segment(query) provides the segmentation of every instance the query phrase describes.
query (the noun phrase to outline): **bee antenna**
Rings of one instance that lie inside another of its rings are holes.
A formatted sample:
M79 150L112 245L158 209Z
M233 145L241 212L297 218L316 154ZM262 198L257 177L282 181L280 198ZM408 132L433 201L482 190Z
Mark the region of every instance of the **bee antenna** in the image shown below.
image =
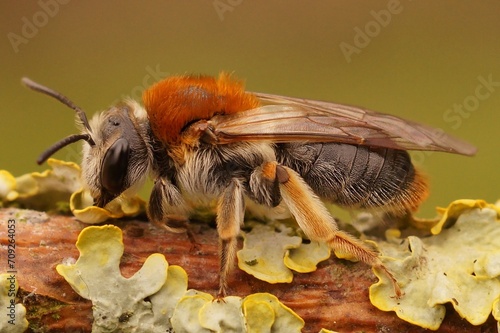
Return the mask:
M57 142L41 154L36 161L39 166L43 163L51 156L56 152L66 146L70 144L78 141L83 139L92 145L94 144L90 135L88 134L75 134L67 137Z
M26 77L22 77L21 81L24 85L31 89L52 97L75 111L81 121L90 134L92 130L90 126L86 115L84 111L73 103L70 99L58 92L54 90L33 81ZM95 144L92 138L89 135L87 140L91 146Z

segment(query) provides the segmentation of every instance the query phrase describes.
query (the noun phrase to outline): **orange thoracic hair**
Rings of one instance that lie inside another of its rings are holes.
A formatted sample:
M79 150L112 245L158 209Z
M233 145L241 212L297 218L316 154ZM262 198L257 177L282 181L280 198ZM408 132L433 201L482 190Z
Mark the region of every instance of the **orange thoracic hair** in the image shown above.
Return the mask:
M186 125L201 119L209 119L217 114L230 114L255 108L259 106L259 100L252 94L245 92L243 84L239 81L232 79L227 73L221 73L218 78L203 76L176 76L165 79L153 85L143 93L143 101L153 133L158 139L167 144L175 144L179 142L181 132Z

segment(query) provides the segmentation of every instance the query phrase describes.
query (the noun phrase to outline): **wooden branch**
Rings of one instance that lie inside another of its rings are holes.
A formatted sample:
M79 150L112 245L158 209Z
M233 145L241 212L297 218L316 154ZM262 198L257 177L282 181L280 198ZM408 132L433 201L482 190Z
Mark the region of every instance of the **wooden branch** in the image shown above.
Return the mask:
M11 209L0 209L0 242L3 246L8 242L6 225L8 219L16 219L16 274L19 284L18 301L23 303L26 308L30 327L29 332L91 332L92 320L92 304L75 293L70 286L55 270L55 266L71 258L76 259L80 256L75 244L79 233L86 225L68 216L49 216L40 212ZM305 320L304 332L317 332L324 328L344 333L353 332L406 332L410 333L427 332L427 330L402 321L392 312L382 312L370 304L368 297L368 287L377 280L369 267L361 263L351 263L334 257L320 264L318 271L307 274L295 274L293 282L289 284L271 284L258 280L236 268L231 275L229 293L243 297L251 293L266 292L273 294ZM189 278L189 287L215 295L217 291L218 273L217 235L214 228L204 224L193 224L193 231L200 246L195 251L185 234L172 234L157 228L145 221L130 220L112 222L123 230L125 249L121 267L124 276L129 277L139 269L151 253L163 253L170 264L180 265L187 271ZM460 318L450 306L444 321L438 332L496 332L496 322L492 319L482 326L473 326ZM0 273L8 270L5 252L0 254Z

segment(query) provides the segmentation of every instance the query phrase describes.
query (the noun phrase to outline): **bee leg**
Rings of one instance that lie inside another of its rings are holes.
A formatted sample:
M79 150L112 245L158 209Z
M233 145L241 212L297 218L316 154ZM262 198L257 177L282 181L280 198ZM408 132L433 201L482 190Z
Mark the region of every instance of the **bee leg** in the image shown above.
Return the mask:
M217 216L216 220L219 237L220 271L219 289L217 297L222 298L226 295L227 287L227 277L233 265L237 246L237 237L244 220L245 203L244 202L244 190L241 182L237 179L232 179L229 185L224 191L217 204Z
M279 187L279 182L276 176L276 162L266 162L254 169L251 174L249 182L250 192L254 200L260 204L266 205L270 207L275 207L279 205L281 201L281 197Z
M276 165L276 176L280 183L281 196L295 218L300 227L311 240L321 241L325 242L333 249L339 252L347 253L370 265L383 271L391 280L397 297L401 297L402 293L393 274L386 268L378 256L376 252L371 249L360 240L338 229L337 224L324 205L318 197L297 172L285 166Z
M186 205L178 188L171 183L170 180L165 177L158 177L155 181L150 197L147 212L149 218L152 223L173 233L178 233L187 232L190 240L194 239L192 233L190 233L187 227L188 221Z

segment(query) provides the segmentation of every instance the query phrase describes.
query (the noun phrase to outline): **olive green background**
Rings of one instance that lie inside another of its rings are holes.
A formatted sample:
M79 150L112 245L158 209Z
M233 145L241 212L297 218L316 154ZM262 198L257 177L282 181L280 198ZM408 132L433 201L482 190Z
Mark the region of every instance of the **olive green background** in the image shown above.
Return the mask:
M27 76L62 92L91 114L106 107L128 94L138 99L141 91L155 80L168 75L190 73L216 74L223 69L245 80L249 90L357 105L429 124L473 143L479 147L479 154L473 158L441 153L415 155L416 162L430 176L432 183L431 197L422 208L422 216L433 216L435 205L445 205L457 198L482 198L492 202L500 198L499 146L500 93L500 2L496 1L317 1L258 1L242 0L176 1L44 1L4 1L0 3L0 49L1 69L0 92L0 169L7 169L15 175L46 169L35 164L37 155L57 140L75 132L73 112L51 99L21 87L20 77ZM57 153L57 158L78 160L79 144ZM498 82L488 90L481 86L481 79ZM357 49L347 56L340 47ZM454 105L462 106L462 114L453 110Z

